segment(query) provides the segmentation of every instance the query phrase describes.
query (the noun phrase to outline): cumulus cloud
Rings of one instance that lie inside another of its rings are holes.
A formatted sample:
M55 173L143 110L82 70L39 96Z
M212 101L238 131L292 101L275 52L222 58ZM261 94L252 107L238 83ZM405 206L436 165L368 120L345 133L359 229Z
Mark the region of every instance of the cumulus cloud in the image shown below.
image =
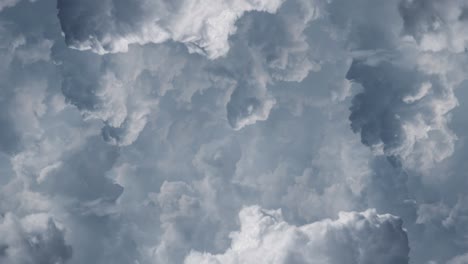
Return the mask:
M62 264L67 262L72 256L72 248L66 242L64 236L64 231L58 227L54 221L45 214L32 214L20 219L9 213L0 218L0 232L2 236L0 239L0 261L3 263L22 264L43 263L55 263Z
M279 0L269 1L253 1L249 0L235 1L218 1L212 5L191 0L177 1L134 1L130 3L125 3L121 1L108 0L97 3L93 1L77 1L58 0L59 16L67 44L72 47L82 50L90 49L101 54L112 52L125 52L130 44L161 43L170 40L186 44L189 51L207 55L211 60L224 55L229 51L228 37L236 31L234 23L247 11L262 11L274 13L283 2Z
M430 168L434 162L439 162L452 154L456 137L448 128L449 112L458 104L452 90L439 79L397 66L391 63L384 62L377 65L371 65L361 61L354 61L347 75L348 79L359 82L365 90L353 99L350 118L353 131L360 133L362 142L378 151L382 151L387 156L403 160L405 164L413 168Z
M404 33L410 35L416 39L423 50L436 52L446 50L451 52L460 53L466 50L467 37L466 27L468 11L466 1L454 0L447 1L443 3L439 1L413 1L405 0L400 3L399 9L404 22Z
M310 2L297 0L284 3L275 15L267 13L252 13L245 16L238 24L239 34L232 37L233 49L228 57L229 63L233 65L236 86L227 105L227 115L228 121L232 128L238 130L248 125L254 124L258 121L266 121L277 100L269 93L268 88L278 81L295 82L300 82L306 78L310 71L318 71L320 67L319 63L315 61L309 53L309 45L305 40L304 30L315 20L319 17L319 5L314 1ZM250 62L246 68L246 60Z
M353 212L349 213L340 213L338 220L328 219L298 227L289 224L282 219L281 210L266 210L256 206L243 208L239 213L240 223L240 231L231 234L232 245L224 254L214 255L207 253L193 252L186 258L184 263L341 263L345 262L350 263L405 263L409 262L408 254L409 250L407 235L403 229L401 220L391 215L378 215L373 209L360 213Z
M15 1L0 1L0 225L0 263L140 263L263 263L409 263L464 263L468 251L466 195L467 113L465 34L466 1L371 0L195 1L137 0L72 1L66 0Z
M229 102L227 105L227 119L232 128L237 130L249 125L255 124L258 121L265 121L268 117L271 110L277 101L272 96L267 93L265 80L260 80L256 81L244 81L240 82L232 94Z
M180 47L166 46L161 46L142 49L132 49L127 53L110 56L97 56L91 53L81 57L79 53L68 50L60 50L53 54L55 59L61 62L60 66L64 79L61 87L66 100L78 107L86 120L101 120L104 124L102 135L107 142L117 145L128 145L134 142L147 123L150 116L157 111L160 98L170 91L174 89L174 82L184 80L188 76L182 76L182 72L195 67L195 63L188 63L184 53L180 54ZM188 89L180 96L182 100L190 100L191 95L197 91L203 89L205 84L193 83L192 90ZM87 67L90 63L94 67Z
M455 76L454 71L450 73L445 70L437 71L430 62L440 56L429 52L412 39L405 36L405 34L423 33L425 20L417 18L428 6L432 6L434 2L424 3L417 1L388 2L384 5L376 5L363 0L364 9L373 8L380 14L377 18L375 12L363 14L368 20L357 20L349 24L349 19L356 14L344 13L342 17L332 17L334 22L341 28L341 32L347 36L348 45L352 52L353 61L346 76L348 80L359 83L364 90L355 96L350 107L350 120L353 131L360 134L362 143L371 147L378 154L383 154L406 168L421 170L427 170L453 154L456 137L449 127L450 113L458 104L453 92L464 78L447 77L447 74ZM333 12L342 12L343 5L336 4L329 7ZM456 68L465 63L453 62Z

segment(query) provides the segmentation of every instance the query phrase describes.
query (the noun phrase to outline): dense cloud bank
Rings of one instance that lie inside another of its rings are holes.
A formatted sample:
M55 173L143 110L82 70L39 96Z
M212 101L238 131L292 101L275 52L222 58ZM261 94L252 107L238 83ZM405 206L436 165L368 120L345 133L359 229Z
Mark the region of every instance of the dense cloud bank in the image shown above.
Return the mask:
M18 219L9 213L1 218L0 231L2 234L1 242L0 260L4 263L65 263L72 255L72 248L65 243L63 231L58 228L55 223L44 214L36 214L28 215L22 219Z
M128 45L133 44L161 43L170 40L186 44L190 51L207 55L210 59L225 55L229 49L228 36L236 32L235 21L246 12L253 11L275 12L281 4L282 0L254 0L220 1L202 3L195 0L170 1L164 0L153 1L141 0L128 2L119 0L87 1L60 0L57 4L58 14L67 44L72 47L82 50L90 49L101 54L109 52L124 52L128 50Z
M0 264L154 263L321 263L458 264L468 262L468 215L467 168L468 95L467 84L468 2L463 0L232 0L206 1L184 0L102 0L0 0Z
M406 234L402 227L402 221L390 215L377 215L372 209L361 213L340 213L338 219L334 221L329 219L298 227L290 225L284 222L280 211L263 210L256 206L241 209L240 216L240 232L231 233L232 244L228 251L222 255L202 254L198 252L191 252L187 257L184 263L259 263L326 263L408 263L408 255L409 249Z

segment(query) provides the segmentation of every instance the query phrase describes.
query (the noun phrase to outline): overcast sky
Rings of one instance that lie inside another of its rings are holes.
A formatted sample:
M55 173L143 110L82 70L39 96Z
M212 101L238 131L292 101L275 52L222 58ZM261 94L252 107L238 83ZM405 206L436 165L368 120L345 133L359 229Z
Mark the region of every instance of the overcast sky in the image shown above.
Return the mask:
M0 0L0 264L389 264L468 264L468 0Z

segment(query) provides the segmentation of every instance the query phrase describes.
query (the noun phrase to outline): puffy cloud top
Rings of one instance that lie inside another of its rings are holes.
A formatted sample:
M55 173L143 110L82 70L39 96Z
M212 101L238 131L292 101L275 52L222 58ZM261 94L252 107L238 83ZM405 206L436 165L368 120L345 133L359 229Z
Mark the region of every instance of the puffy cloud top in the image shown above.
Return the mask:
M207 55L211 60L225 55L229 51L228 37L236 31L234 23L247 11L256 11L275 12L281 4L283 0L252 0L203 2L195 0L183 0L173 1L161 0L155 1L141 0L128 2L119 0L107 0L98 2L90 0L83 1L59 0L58 5L60 22L68 45L76 49L85 50L90 49L100 54L111 52L127 52L129 44L161 43L169 40L184 43L190 51Z
M389 264L410 263L419 264L466 263L468 248L467 138L468 59L466 55L468 2L464 0L135 0L0 0L0 264L114 264L244 263Z
M185 260L185 264L200 263L224 263L228 264L243 263L273 263L277 264L286 263L310 263L323 264L354 263L358 264L371 263L409 263L408 255L409 251L407 234L402 227L402 221L396 217L389 215L378 215L375 210L371 209L361 213L354 212L346 213L340 213L337 220L328 219L298 227L287 223L283 219L280 210L265 210L257 206L243 208L239 214L241 227L240 231L231 234L232 245L224 254L214 255L206 253L192 252Z

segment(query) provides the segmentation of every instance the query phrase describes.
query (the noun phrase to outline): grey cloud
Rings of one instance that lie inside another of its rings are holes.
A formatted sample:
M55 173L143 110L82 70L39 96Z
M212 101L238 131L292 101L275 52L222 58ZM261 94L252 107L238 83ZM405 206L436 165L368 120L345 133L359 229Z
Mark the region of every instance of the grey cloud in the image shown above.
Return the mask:
M262 13L256 14L252 13L248 14L238 22L238 34L232 37L234 44L237 41L245 41L244 49L250 49L253 54L271 76L272 80L301 82L307 76L310 71L318 71L320 67L319 63L313 60L309 44L306 40L305 31L312 22L320 17L320 4L315 1L289 1L283 4L276 14Z
M436 51L448 50L452 52L462 53L466 50L467 35L466 28L467 2L463 0L452 0L443 2L437 1L413 1L403 0L399 6L399 10L402 16L404 23L404 33L412 36L416 39L423 50Z
M4 9L10 7L11 7L17 4L20 0L2 0L0 3L0 11L1 13L2 9Z
M14 153L17 147L17 145L19 141L20 140L18 136L17 131L13 128L12 123L8 116L2 116L4 117L0 117L0 123L2 127L6 127L1 132L1 136L2 140L0 140L0 150L3 152L10 153Z
M467 262L468 260L468 254L464 254L464 255L457 256L452 259L447 263L449 264L462 264Z
M236 51L228 54L225 62L230 70L239 71L245 62L239 61L237 57L253 61L253 66L241 75L234 73L238 88L235 89L227 106L227 114L230 125L236 130L250 124L254 124L257 120L265 120L276 101L267 92L267 86L271 79L294 81L300 81L306 77L309 71L318 67L316 63L311 61L306 53L308 46L302 34L308 23L317 17L317 8L313 5L299 1L295 3L286 5L284 9L278 10L285 15L277 21L278 27L273 26L271 22L277 20L274 16L263 16L260 12L258 23L268 27L277 32L268 36L272 37L290 34L292 39L284 43L286 38L264 41L269 44L255 43L255 37L265 33L255 32L249 29L258 27L246 21L242 23L240 31L251 31L249 37L233 43L236 47ZM132 142L142 127L148 111L144 109L141 113L135 113L136 117L127 119L122 123L114 125L105 117L101 118L110 123L103 131L103 135L111 141L115 141L119 144L128 144ZM72 97L78 90L83 90L83 96L98 88L96 84L81 89L73 89ZM113 87L121 85L126 86L133 85L127 81L121 82L120 77L116 77L118 82L109 85ZM299 9L303 13L298 19L290 13ZM124 115L125 109L121 107L116 113ZM64 15L62 26L67 23L69 17ZM64 10L77 10L64 4ZM87 30L87 26L80 23L80 29ZM68 79L65 88L66 93L72 90L67 87ZM96 58L96 66L100 64L100 58ZM270 58L264 62L262 57ZM83 98L86 102L92 98ZM87 81L80 78L78 82ZM93 10L100 13L99 8ZM137 132L131 132L136 127ZM91 69L84 69L85 73ZM128 54L127 58L134 57ZM240 80L238 79L253 79L251 80ZM110 1L107 5L113 5ZM101 85L101 81L95 80ZM117 135L122 133L127 135ZM266 75L261 77L258 75Z
M72 256L72 250L65 240L64 235L64 231L58 228L54 221L44 214L35 214L26 216L19 220L15 215L7 214L0 218L0 231L3 235L0 239L1 248L0 259L1 263L22 264L37 263L42 264L55 263L62 264L67 262Z
M276 102L276 100L267 94L266 89L266 84L261 82L251 84L247 82L240 82L232 94L229 102L227 105L227 116L229 124L236 130L240 129L248 125L254 124L258 121L263 121L267 119L272 108Z
M186 59L177 53L179 49L168 46L157 47L149 47L144 50L131 49L127 54L119 54L114 57L104 56L103 57L90 53L82 57L77 51L57 50L54 55L57 60L63 62L60 66L64 77L62 85L62 90L67 100L78 107L86 119L95 119L103 121L104 125L102 133L105 140L116 145L128 145L134 142L147 123L150 114L154 113L157 109L159 98L173 89L173 83L186 66ZM173 58L172 63L162 64L153 63L155 59L160 62ZM153 54L149 57L144 51ZM87 67L90 63L94 67ZM171 56L180 57L176 59Z
M234 219L225 219L226 215L233 214L232 210L236 210L239 206L238 201L239 194L234 187L229 185L229 176L234 174L236 164L240 155L239 148L233 140L223 140L202 145L192 161L194 166L203 178L191 184L184 182L164 182L155 198L161 210L160 219L163 231L161 241L155 250L155 259L160 262L181 263L190 250L203 250L209 248L218 251L226 247L228 242L228 231L236 225ZM206 229L206 226L211 226L211 229Z
M347 75L348 79L359 82L365 90L353 99L350 118L353 131L360 133L362 142L370 147L377 148L381 147L384 154L388 156L404 160L405 165L412 167L426 168L431 167L433 162L439 162L452 154L456 137L447 126L447 113L457 105L453 92L434 76L422 75L417 72L393 65L389 63L384 63L374 66L361 61L354 61ZM427 144L423 142L442 142L434 150L429 147L433 144Z
M155 250L155 258L158 262L175 263L180 263L185 255L197 241L202 242L203 234L197 234L197 228L189 228L188 226L193 224L193 220L201 217L200 205L201 201L196 196L192 187L183 182L164 182L161 187L160 193L156 197L158 203L161 208L161 213L160 217L163 231L161 237L161 242Z
M338 220L328 219L297 227L284 222L280 211L262 209L257 206L243 208L239 214L241 226L240 231L231 233L232 245L224 254L215 255L193 251L185 260L185 263L344 263L372 263L376 261L380 263L409 263L408 253L409 251L407 235L403 229L401 220L391 215L379 215L373 210L369 210L362 213L340 213Z
M91 201L99 198L113 200L117 199L124 189L118 185L113 183L104 177L106 171L110 169L118 157L118 153L114 147L106 146L96 138L90 138L83 146L68 153L65 152L58 163L50 165L42 170L38 178L39 186L37 187L48 192L60 193L64 197L72 197L84 201ZM96 149L90 150L89 145L97 147Z
M190 1L90 1L43 0L19 2L0 11L0 81L0 254L7 263L14 250L26 257L70 263L176 263L206 261L248 263L255 256L278 258L270 263L376 263L432 263L463 262L468 248L466 241L466 113L466 71L468 64L463 52L464 1L448 1L442 6L435 1L363 0L220 1L213 3ZM35 252L20 242L36 236L44 238ZM250 235L271 244L252 244L250 252L240 240ZM439 28L428 27L434 15L444 21ZM29 220L41 218L36 230L28 229ZM442 44L435 49L426 42L437 38ZM15 233L7 223L18 223ZM260 208L281 208L281 216L277 211ZM252 232L261 227L264 233Z
M180 57L179 63L170 62L174 66L163 70L146 58L142 58L139 49L133 48L127 54L101 58L90 53L85 56L77 57L77 53L59 51L55 57L58 61L62 61L64 57L78 58L71 65L65 61L63 68L66 77L63 84L63 92L69 100L80 108L87 117L100 119L104 121L106 125L103 130L103 135L109 142L113 142L118 145L127 145L133 142L146 124L148 116L157 106L158 99L154 97L154 92L146 90L140 91L138 85L147 78L152 82L157 81L161 84L159 95L164 95L172 86L186 66L186 59L179 55L172 54ZM282 26L276 27L281 31L271 35L274 37L289 33L291 28L293 40L282 43L281 40L264 42L269 46L260 43L254 44L255 36L260 34L249 29L257 27L249 23L249 17L241 26L240 32L249 31L250 37L246 39L233 40L234 49L224 61L229 75L221 74L220 78L226 78L236 85L227 104L227 118L230 125L235 129L239 129L247 125L266 119L275 103L275 99L267 92L267 87L273 79L283 79L291 81L300 81L305 78L310 70L319 67L306 56L307 45L302 34L308 22L317 17L316 7L299 1L285 6L285 11L279 10L285 15L277 23ZM261 14L259 23L276 30L271 24L271 20L275 21L275 17L265 17ZM154 58L168 59L158 54L163 48L146 47L142 50L154 52ZM292 19L291 10L296 10L303 7L303 15L298 19ZM138 96L138 98L123 100L121 95L128 93L133 89L138 92L129 94ZM144 104L136 105L131 101L138 99L141 95L148 101ZM73 69L92 62L94 67L87 67L77 72ZM133 69L126 68L130 60L136 64ZM252 61L252 65L244 69L245 60ZM106 70L106 75L98 77L95 73ZM169 45L166 51L173 52L173 45ZM269 61L263 61L262 57L270 57ZM208 76L208 72L201 72L197 74L204 74ZM255 46L265 46L258 50ZM164 74L155 72L164 70ZM128 70L133 71L130 75ZM250 49L252 43L254 48ZM206 89L202 87L197 89Z
M235 71L242 74L237 78L237 85L233 92L227 105L227 115L229 124L237 130L260 121L266 120L277 101L268 91L268 87L277 81L301 82L312 70L316 71L320 70L320 65L312 59L308 51L309 46L305 39L304 31L311 21L315 20L319 15L318 6L315 2L289 1L280 8L277 15L265 13L256 14L252 13L247 15L238 22L239 34L232 37L233 47L227 58L233 61ZM246 60L251 64L245 69ZM244 58L243 62L238 60L237 58Z
M346 36L346 42L354 60L345 78L362 85L363 91L354 97L351 108L350 120L353 131L360 134L363 143L371 147L378 154L383 154L392 159L400 160L403 166L410 169L426 170L453 154L456 137L449 128L450 113L457 105L457 100L454 95L454 89L460 82L446 77L448 72L438 71L429 63L437 56L428 53L418 45L402 36L406 25L397 1L388 1L383 4L375 2L362 1L363 9L347 11L344 4L337 0L327 8L332 12L343 16L331 15L332 20ZM359 15L367 19L349 20ZM425 63L426 57L430 57Z
M120 1L108 0L97 3L93 1L76 1L58 0L59 16L67 44L75 48L83 50L91 49L97 53L118 52L127 51L129 44L161 43L170 40L185 43L190 51L205 54L210 58L216 58L225 55L229 48L227 41L229 36L235 31L234 22L247 11L258 11L275 12L282 2L278 0L272 1L252 1L246 0L235 2L221 1L211 5L203 5L195 1L148 1L144 0L128 3Z

